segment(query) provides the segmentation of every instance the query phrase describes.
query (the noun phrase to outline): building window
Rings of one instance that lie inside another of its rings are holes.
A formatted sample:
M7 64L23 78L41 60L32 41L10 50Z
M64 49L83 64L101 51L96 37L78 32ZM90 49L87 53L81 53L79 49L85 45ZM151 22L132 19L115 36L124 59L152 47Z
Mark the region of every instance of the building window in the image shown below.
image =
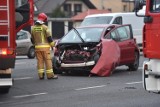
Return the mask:
M123 5L123 11L126 12L127 10L127 5Z
M80 12L82 12L82 4L74 4L74 9L75 13Z
M71 12L71 4L64 4L64 11Z

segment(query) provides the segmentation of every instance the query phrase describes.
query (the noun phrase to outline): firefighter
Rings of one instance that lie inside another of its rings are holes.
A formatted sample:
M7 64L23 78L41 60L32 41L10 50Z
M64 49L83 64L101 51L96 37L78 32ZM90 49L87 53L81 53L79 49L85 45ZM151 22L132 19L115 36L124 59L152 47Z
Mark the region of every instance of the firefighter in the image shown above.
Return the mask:
M37 66L39 79L44 79L45 73L47 77L47 79L57 79L58 77L58 76L54 74L52 66L52 63L50 49L52 47L54 47L55 43L52 39L51 34L48 28L45 24L45 23L47 20L47 15L44 13L40 13L38 16L37 22L36 20L34 27L33 25L31 31L32 38L31 36L31 40L35 47L35 51L37 60ZM45 71L46 69L46 73Z

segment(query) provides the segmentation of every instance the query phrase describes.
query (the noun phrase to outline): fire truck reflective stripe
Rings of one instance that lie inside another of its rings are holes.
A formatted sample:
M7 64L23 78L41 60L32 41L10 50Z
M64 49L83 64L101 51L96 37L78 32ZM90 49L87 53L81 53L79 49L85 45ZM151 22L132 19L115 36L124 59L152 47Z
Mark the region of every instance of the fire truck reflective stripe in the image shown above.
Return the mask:
M5 6L1 5L0 8L7 8L7 6Z
M53 73L53 70L51 68L50 70L46 70L46 73Z
M1 36L8 37L8 35L0 35Z
M3 10L7 10L7 6L0 6L0 10L3 11Z
M2 20L0 21L0 25L7 25L8 28L10 28L10 11L9 4L9 0L7 0L7 6L1 5L0 6L0 11L3 11L7 13L7 20ZM8 30L8 35L7 33L8 39L8 47L10 47L10 35L9 37L10 33L10 30ZM1 36L1 35L0 34L0 36Z
M6 20L0 20L0 23L8 23L8 21Z
M50 45L36 45L35 48L46 48L50 47Z
M8 23L0 23L0 25L8 25Z
M12 80L13 82L12 78L0 78L0 86L12 86L13 84L13 83Z
M8 21L6 20L0 20L0 25L8 25Z

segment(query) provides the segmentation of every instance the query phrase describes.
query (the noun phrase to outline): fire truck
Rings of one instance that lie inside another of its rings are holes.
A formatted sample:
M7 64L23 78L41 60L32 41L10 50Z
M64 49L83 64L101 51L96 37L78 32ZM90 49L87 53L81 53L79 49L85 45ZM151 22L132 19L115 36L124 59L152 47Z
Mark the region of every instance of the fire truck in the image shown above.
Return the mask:
M12 73L12 69L13 69L15 65L16 55L16 33L23 28L32 24L33 22L33 0L23 0L23 4L16 6L17 2L17 0L0 0L0 92L3 93L8 93L10 88L13 84L13 80L11 75Z
M147 59L147 60L143 62L142 77L143 82L143 86L145 90L151 92L160 93L160 45L159 47L160 41L160 0L136 0L135 3L135 7L136 15L140 17L144 17L144 22L145 24L143 28L143 51L144 57L148 58ZM140 15L139 16L138 11L144 7L144 6L146 7L145 11L145 15Z

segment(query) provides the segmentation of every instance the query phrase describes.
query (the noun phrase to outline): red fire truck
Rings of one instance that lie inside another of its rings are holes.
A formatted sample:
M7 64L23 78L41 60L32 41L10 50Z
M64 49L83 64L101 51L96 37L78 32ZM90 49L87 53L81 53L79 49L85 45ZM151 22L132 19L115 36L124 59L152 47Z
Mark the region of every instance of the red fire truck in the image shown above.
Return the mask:
M16 34L17 32L26 26L31 25L33 22L33 0L23 0L23 3L20 5L16 6L17 2L17 0L0 0L0 92L6 93L9 92L9 88L13 85L12 80L11 74L12 72L12 67L13 69L15 65L16 53L16 42L15 44Z
M160 0L136 0L135 3L135 8L137 16L144 17L144 21L145 24L143 28L143 50L144 58L145 56L148 60L143 63L143 69L142 74L143 86L145 89L146 90L152 92L160 93L160 45L159 47L160 41ZM142 15L138 15L138 10L143 9L141 8L145 6L146 7L145 14L144 16Z

